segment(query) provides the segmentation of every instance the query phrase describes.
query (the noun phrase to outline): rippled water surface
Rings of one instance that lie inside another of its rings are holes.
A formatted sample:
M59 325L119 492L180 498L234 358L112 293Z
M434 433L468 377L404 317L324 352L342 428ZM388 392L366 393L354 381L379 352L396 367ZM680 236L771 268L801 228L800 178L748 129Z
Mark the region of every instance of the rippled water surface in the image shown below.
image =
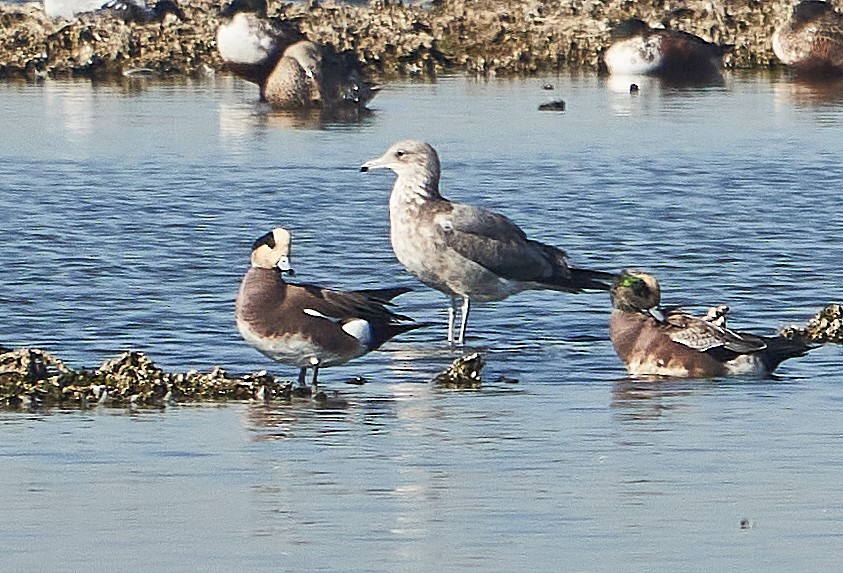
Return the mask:
M94 366L126 349L141 349L166 370L207 369L216 364L238 373L265 368L287 378L294 369L271 363L241 341L233 325L233 300L253 239L279 223L292 230L297 279L341 288L411 283L420 287L400 300L400 311L443 326L416 331L355 362L322 371L321 380L339 395L332 404L175 406L159 411L92 410L0 413L1 571L514 571L710 571L715 570L836 571L843 560L843 351L830 346L784 364L774 380L629 381L607 338L608 298L600 294L525 293L472 311L470 347L486 353L484 389L463 393L436 389L427 381L455 357L444 343L444 296L416 284L393 257L388 239L387 204L392 174L358 172L359 165L405 137L429 140L441 153L443 194L505 212L535 238L566 248L577 265L610 270L634 265L660 277L666 301L698 310L728 302L733 326L770 332L783 323L802 322L828 302L843 300L840 239L843 228L843 88L801 86L787 78L729 77L723 87L679 90L644 82L636 96L624 85L589 76L485 81L461 78L387 85L373 102L373 114L356 122L268 113L255 102L256 90L227 78L198 82L0 84L0 106L5 128L0 144L0 345L44 347L76 367ZM536 111L551 98L567 101L565 113ZM342 384L356 374L370 380L364 387Z

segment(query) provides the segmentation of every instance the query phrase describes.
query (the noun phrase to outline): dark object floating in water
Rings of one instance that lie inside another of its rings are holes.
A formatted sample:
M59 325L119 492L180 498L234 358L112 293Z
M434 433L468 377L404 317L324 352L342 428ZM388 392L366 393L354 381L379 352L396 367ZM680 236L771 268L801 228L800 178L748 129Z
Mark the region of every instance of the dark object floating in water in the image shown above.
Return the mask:
M0 407L27 408L46 406L85 406L99 404L118 406L160 406L171 403L228 400L261 400L280 399L289 400L293 398L292 381L279 382L264 371L240 376L230 376L223 368L215 367L207 374L191 370L185 373L166 373L142 353L131 351L104 363L95 370L75 370L65 365L61 360L42 350L25 348L0 353Z
M346 380L345 383L351 385L356 385L360 386L369 382L365 377L359 376L355 376Z
M780 336L791 339L801 339L807 342L818 343L830 343L843 344L843 305L835 303L826 306L807 322L803 328L795 325L781 328L779 332Z
M450 366L434 377L433 382L439 385L450 388L479 388L481 385L481 372L484 364L481 356L478 352L455 359Z
M554 100L554 101L546 103L539 105L539 111L565 111L566 105L563 100Z
M741 529L750 529L753 527L753 523L747 518L741 518L739 524Z
M549 91L554 89L554 85L549 83L542 85L542 89L547 90Z
M630 93L639 93L639 87L637 84L633 83L634 84L631 84L629 89Z

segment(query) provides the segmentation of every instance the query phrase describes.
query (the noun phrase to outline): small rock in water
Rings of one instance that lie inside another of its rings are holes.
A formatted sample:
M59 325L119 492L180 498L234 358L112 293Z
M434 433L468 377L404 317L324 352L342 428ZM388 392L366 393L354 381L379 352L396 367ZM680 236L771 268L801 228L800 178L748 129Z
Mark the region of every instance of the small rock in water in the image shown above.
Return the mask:
M478 352L455 359L451 365L436 376L433 380L434 383L447 387L456 388L479 388L481 385L481 372L484 364L481 356Z
M547 83L549 84L544 84L542 87L542 89L547 90L549 91L554 89L554 88L553 84Z
M630 85L629 91L631 94L635 94L639 93L639 87L638 85L633 83L633 84Z
M747 518L741 518L740 522L739 523L741 529L751 529L754 525L752 521Z
M546 103L539 105L539 111L565 111L566 105L563 100L554 100L554 101Z

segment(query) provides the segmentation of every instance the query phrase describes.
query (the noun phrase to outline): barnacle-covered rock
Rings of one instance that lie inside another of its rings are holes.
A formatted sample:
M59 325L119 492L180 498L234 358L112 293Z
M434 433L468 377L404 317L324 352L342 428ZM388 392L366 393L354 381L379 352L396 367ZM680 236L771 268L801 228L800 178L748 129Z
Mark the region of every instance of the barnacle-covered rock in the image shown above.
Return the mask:
M807 342L818 343L822 344L827 343L843 344L843 305L835 303L827 306L820 311L813 317L809 319L804 327L794 325L782 328L779 332L781 336L792 339L801 339Z
M438 385L450 388L479 388L481 385L481 372L484 364L482 357L478 352L455 359L450 366L434 377L433 382Z
M554 3L525 0L438 0L431 3L407 3L376 0L365 6L324 2L270 3L270 15L295 21L310 40L332 46L338 51L353 50L362 64L383 75L406 74L434 75L444 70L461 70L482 74L525 74L566 69L600 69L603 51L609 46L611 28L615 23L635 16L652 25L669 27L689 32L715 43L735 46L724 62L727 67L742 68L776 65L770 42L774 28L790 14L792 0L713 2L709 0L687 0L679 6L659 0L576 0ZM48 18L35 3L25 5L0 3L0 76L118 73L133 68L148 68L163 74L199 74L222 66L215 44L220 3L216 0L179 0L187 19L168 18L161 22L126 22L102 13L81 14L70 20Z
M289 400L292 396L292 382L278 382L264 371L241 376L232 376L217 366L209 372L166 373L142 353L132 351L107 361L95 370L75 370L68 367L60 360L41 350L33 349L21 349L0 353L0 405L8 407L28 407L62 405L86 406L99 403L117 406L159 406L169 403L222 400Z

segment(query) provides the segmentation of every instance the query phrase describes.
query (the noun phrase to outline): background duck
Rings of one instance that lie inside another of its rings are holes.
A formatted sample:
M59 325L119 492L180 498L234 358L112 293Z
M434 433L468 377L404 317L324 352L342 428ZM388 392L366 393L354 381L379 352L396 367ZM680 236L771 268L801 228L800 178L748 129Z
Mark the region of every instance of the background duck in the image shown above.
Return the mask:
M837 13L827 1L802 1L793 8L791 17L773 32L772 45L775 55L785 64L792 67L800 74L817 77L828 76L838 77L843 75L843 14Z
M312 395L316 397L318 369L322 367L340 365L378 348L394 336L426 325L392 312L387 308L394 297L412 290L406 287L350 291L339 291L306 284L286 283L283 273L292 273L289 261L291 238L287 229L277 228L256 240L251 250L251 265L242 280L236 301L236 323L241 336L257 350L273 360L300 368L299 383L304 386L307 368L312 368Z
M277 108L318 107L329 109L340 107L349 107L363 110L378 89L363 79L363 72L353 53L349 51L338 53L332 47L318 44L303 39L287 47L278 63L266 82L265 97L270 106Z
M260 100L266 102L265 89L268 78L289 46L305 38L294 21L275 19L268 19L266 13L266 0L234 0L221 10L219 15L224 21L217 30L217 48L227 70L242 78L259 86Z
M769 375L786 359L804 355L813 347L802 341L779 336L767 337L731 330L711 316L704 318L695 317L675 309L662 309L660 287L655 277L645 273L628 270L621 273L611 289L613 308L609 326L611 343L630 374L636 376L709 377L738 375L759 377Z
M161 22L168 14L172 14L182 21L186 20L185 14L174 0L160 0L152 6L148 6L144 0L112 0L102 5L98 12L107 13L113 17L121 19L127 22Z
M713 81L721 79L722 57L733 47L714 44L692 34L672 29L654 29L640 19L631 19L619 23L612 31L613 42L604 54L604 61L610 74L617 75L650 75L675 80L704 81Z
M364 163L360 171L389 168L397 175L389 201L391 243L397 259L422 282L448 296L448 341L459 344L464 342L471 301L484 302L499 301L524 290L554 290L576 293L585 290L608 290L610 285L605 282L614 279L614 274L577 268L569 264L566 253L560 249L528 238L521 228L504 216L480 207L452 202L442 197L439 190L440 164L436 151L427 142L409 140L395 143L380 157ZM455 336L456 302L462 298L460 329Z

